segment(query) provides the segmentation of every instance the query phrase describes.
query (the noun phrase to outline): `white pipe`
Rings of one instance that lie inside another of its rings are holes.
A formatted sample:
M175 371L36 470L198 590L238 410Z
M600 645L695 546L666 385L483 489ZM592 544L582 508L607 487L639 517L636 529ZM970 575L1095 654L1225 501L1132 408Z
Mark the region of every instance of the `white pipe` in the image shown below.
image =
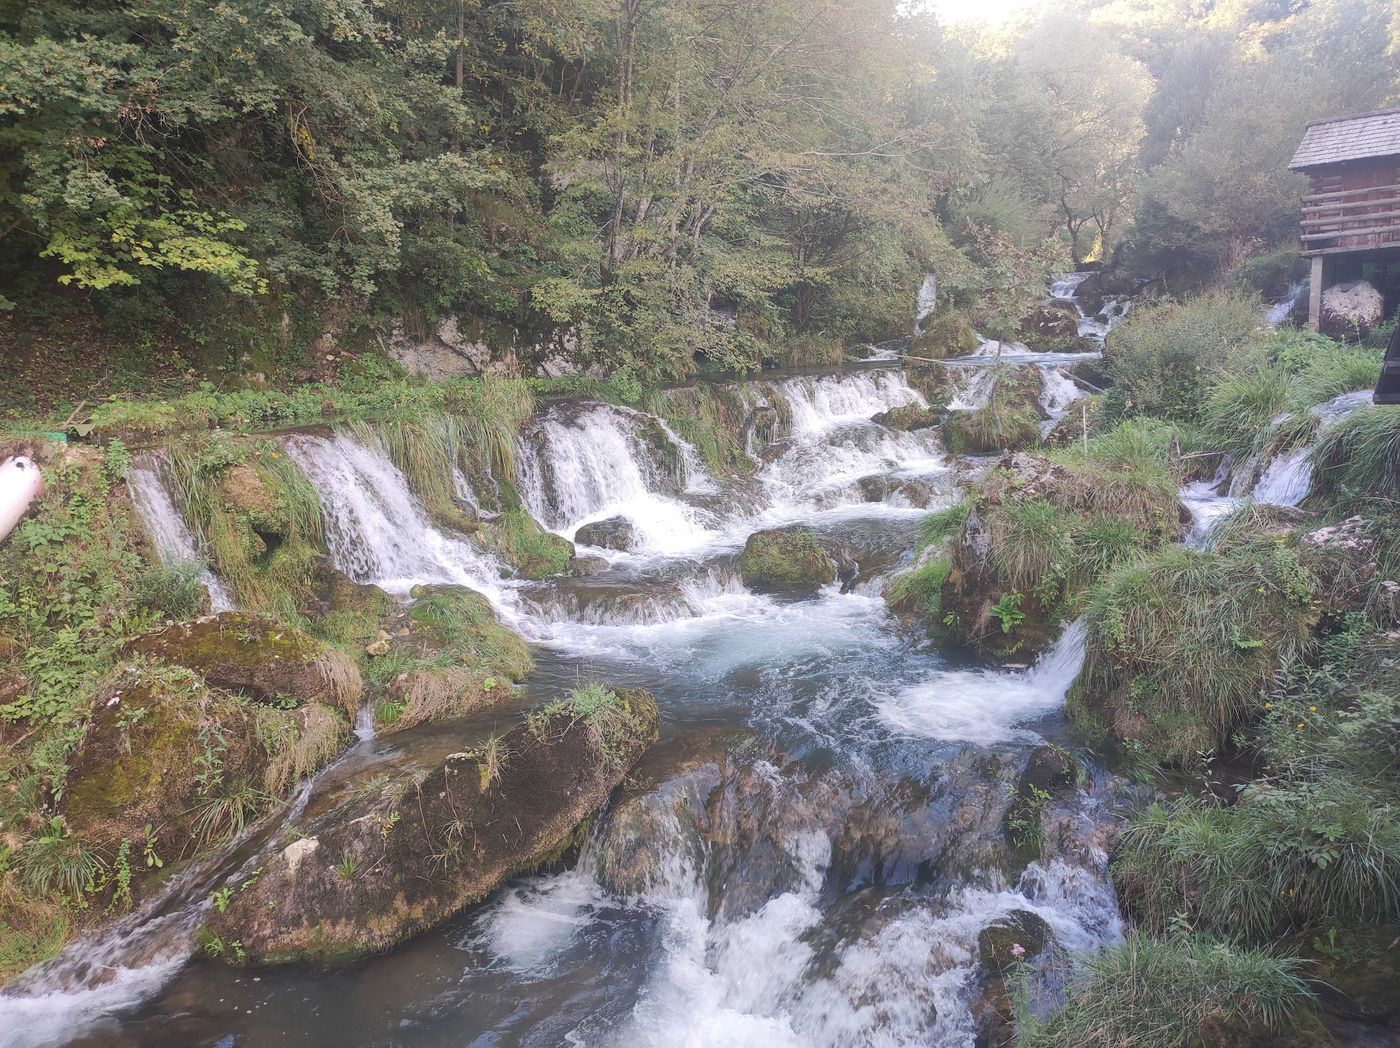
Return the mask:
M0 541L4 540L19 521L35 499L43 493L43 478L39 468L27 455L8 458L0 467Z

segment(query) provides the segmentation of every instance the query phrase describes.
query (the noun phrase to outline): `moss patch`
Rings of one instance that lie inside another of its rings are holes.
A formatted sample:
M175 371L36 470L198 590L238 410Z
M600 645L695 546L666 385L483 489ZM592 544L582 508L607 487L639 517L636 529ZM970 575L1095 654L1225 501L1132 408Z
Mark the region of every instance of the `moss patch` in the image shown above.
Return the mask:
M740 559L739 567L745 585L754 590L797 593L812 592L835 581L837 574L836 564L812 531L804 528L786 528L756 532L749 536Z

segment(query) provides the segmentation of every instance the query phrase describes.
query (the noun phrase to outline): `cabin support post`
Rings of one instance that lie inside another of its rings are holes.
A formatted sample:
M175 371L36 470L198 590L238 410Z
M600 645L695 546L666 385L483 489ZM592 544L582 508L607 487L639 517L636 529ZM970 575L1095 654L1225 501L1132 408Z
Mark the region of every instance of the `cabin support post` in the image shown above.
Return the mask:
M1322 298L1323 293L1333 280L1335 269L1334 261L1326 256L1317 255L1312 257L1309 293L1308 326L1312 331L1317 331L1320 325Z

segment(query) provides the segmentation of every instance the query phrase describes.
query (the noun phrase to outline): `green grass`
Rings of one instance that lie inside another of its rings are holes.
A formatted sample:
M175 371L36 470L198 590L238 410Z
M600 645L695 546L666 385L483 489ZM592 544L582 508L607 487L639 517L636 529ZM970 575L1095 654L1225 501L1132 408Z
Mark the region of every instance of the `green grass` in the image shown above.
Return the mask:
M971 511L973 503L971 499L965 498L952 505L931 513L920 522L919 535L919 546L924 548L946 538L960 533Z
M1074 979L1066 1005L1041 1023L1024 1016L1018 1030L1017 1048L1197 1048L1251 1043L1261 1033L1287 1035L1310 1023L1313 997L1304 975L1303 962L1264 950L1249 950L1203 938L1154 939L1131 933L1123 944L1088 957L1083 971Z
M1326 432L1319 442L1315 455L1320 495L1332 501L1373 500L1393 504L1400 499L1400 405L1370 405L1358 409Z
M526 579L540 579L559 574L567 569L574 555L573 546L566 540L543 529L524 509L518 507L508 510L483 531L483 541Z
M890 589L888 599L889 606L895 610L914 614L930 625L936 625L941 617L942 586L951 568L951 562L940 559L930 561L896 577Z
M1167 806L1155 805L1132 819L1120 838L1112 867L1115 883L1142 926L1162 934L1180 919L1212 934L1261 943L1284 934L1375 923L1394 923L1400 916L1400 809L1377 802L1342 778L1335 782L1277 781L1246 787L1238 804L1227 808L1208 801L1183 800Z
M1207 551L1175 547L1123 564L1090 589L1085 604L1089 636L1085 664L1070 693L1070 709L1088 727L1110 725L1114 733L1169 761L1192 762L1198 753L1217 749L1246 717L1261 706L1260 692L1281 662L1308 649L1316 613L1313 607L1314 581L1293 546L1253 538Z

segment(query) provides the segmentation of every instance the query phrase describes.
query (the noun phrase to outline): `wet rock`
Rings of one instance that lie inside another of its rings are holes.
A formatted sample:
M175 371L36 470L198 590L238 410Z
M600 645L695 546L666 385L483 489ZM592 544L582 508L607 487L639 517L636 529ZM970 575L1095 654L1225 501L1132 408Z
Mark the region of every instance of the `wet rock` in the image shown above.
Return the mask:
M1035 913L1025 910L1013 910L1009 915L984 928L978 935L978 962L986 969L1001 974L1021 963L1025 963L1041 954L1054 937L1047 923Z
M576 577L590 577L607 571L611 566L608 560L602 556L584 554L576 556L570 566L570 574Z
M922 479L884 475L862 477L856 484L864 501L874 503L884 502L915 507L927 507L938 494L930 482Z
M1380 1021L1395 1020L1400 1014L1400 926L1382 925L1374 927L1350 927L1336 931L1334 939L1329 942L1325 936L1318 937L1310 953L1317 968L1315 975L1323 1005L1328 1011L1347 1018ZM1329 948L1323 951L1317 948L1319 944Z
M776 440L780 423L778 410L770 405L763 404L755 407L745 421L742 431L743 444L747 447L760 447Z
M1025 796L1036 790L1051 794L1073 789L1078 785L1079 769L1072 755L1062 747L1050 743L1036 747L1031 753L1017 783L1018 794Z
M1055 301L1039 305L1023 318L1020 324L1020 339L1033 347L1058 346L1074 342L1078 335L1078 312L1068 303Z
M217 687L247 695L262 703L317 702L343 710L353 721L364 686L357 667L347 656L311 637L299 628L266 616L237 612L226 612L163 628L130 643L128 651L192 670Z
M903 431L913 431L937 426L942 420L942 414L932 407L925 407L915 403L899 406L877 414L871 418L874 423L892 429Z
M635 546L635 530L631 520L623 516L616 516L607 519L583 525L576 532L575 539L577 543L618 551L630 551Z
M603 803L657 735L657 709L649 692L619 689L607 702L564 700L539 709L517 728L470 751L452 754L427 774L406 773L371 791L360 791L268 861L259 877L234 895L223 913L210 913L207 942L240 942L243 957L228 959L254 965L294 962L338 963L386 950L482 898L511 874L554 861L575 839L577 830Z
M837 579L836 563L811 530L800 527L794 527L755 532L749 536L740 559L740 571L745 585L757 592L812 593Z
M1366 280L1352 280L1335 285L1323 291L1319 329L1323 334L1340 339L1362 339L1385 318L1385 296Z

